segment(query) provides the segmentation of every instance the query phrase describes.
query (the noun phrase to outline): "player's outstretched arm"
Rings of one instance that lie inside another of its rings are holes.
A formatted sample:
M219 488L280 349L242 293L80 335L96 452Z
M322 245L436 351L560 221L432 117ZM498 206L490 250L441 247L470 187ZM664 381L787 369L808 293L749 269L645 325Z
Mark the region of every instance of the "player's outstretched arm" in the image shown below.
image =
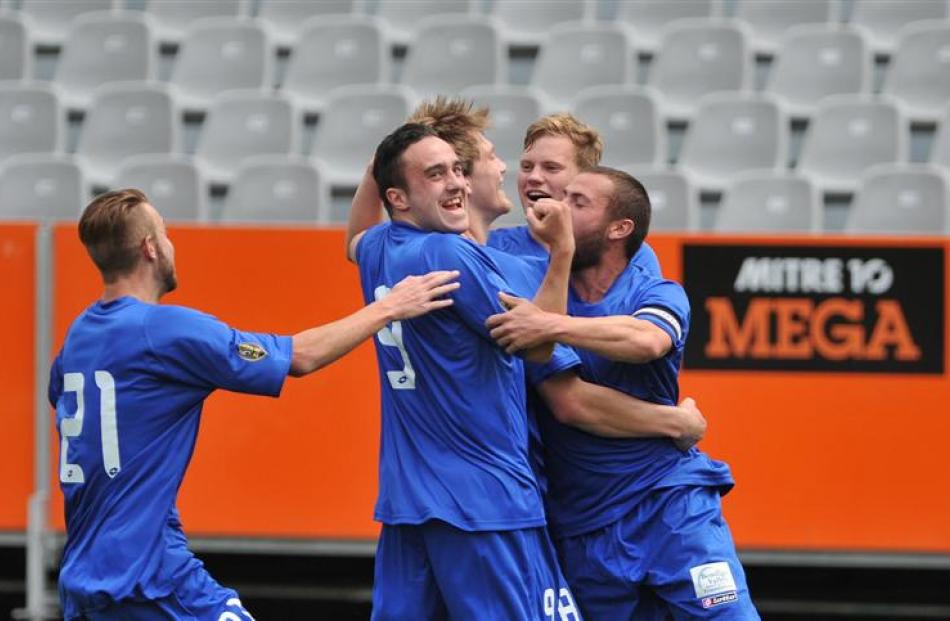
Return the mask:
M293 336L293 353L289 375L296 377L302 376L317 370L341 357L391 322L411 318L452 305L452 299L443 297L459 287L457 271L435 271L422 276L409 276L398 283L385 298L374 302L354 313L339 320L301 332Z
M561 423L577 427L594 435L619 438L668 437L674 440L679 448L686 450L704 436L706 429L706 421L692 399L686 399L678 406L669 406L648 402L612 389L584 381L573 372L554 375L535 386L557 420Z
M382 207L377 185L372 173L373 162L370 161L352 200L348 220L345 244L347 259L356 263L355 252L356 243L363 232L383 221Z

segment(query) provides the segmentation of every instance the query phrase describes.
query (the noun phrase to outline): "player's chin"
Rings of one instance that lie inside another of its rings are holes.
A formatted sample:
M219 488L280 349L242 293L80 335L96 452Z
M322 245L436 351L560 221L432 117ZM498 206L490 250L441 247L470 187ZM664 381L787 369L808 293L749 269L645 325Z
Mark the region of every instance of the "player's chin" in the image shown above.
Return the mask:
M464 211L458 214L449 214L449 216L443 219L443 229L445 232L460 233L466 232L469 228L469 220L467 212Z

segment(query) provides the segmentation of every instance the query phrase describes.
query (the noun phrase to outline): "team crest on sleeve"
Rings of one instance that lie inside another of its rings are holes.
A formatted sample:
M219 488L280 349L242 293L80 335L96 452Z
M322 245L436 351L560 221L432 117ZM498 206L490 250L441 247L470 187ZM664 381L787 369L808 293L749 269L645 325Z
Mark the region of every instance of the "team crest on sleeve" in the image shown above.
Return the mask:
M690 572L696 596L702 600L703 608L708 608L737 601L738 597L737 588L730 568L727 562L722 561L702 565L690 568Z
M248 342L244 342L237 345L237 352L240 358L250 362L255 362L267 357L267 352L264 348L257 344Z

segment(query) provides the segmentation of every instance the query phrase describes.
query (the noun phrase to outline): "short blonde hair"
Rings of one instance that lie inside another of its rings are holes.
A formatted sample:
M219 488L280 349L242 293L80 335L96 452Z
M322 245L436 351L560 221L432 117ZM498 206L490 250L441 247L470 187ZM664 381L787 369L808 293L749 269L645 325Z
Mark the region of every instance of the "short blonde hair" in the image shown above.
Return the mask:
M478 134L489 127L489 111L487 107L476 108L474 102L458 98L451 99L440 95L419 105L406 122L428 126L435 130L439 137L447 142L453 147L460 159L465 174L470 176L475 161L479 159L479 147Z
M524 141L524 150L528 149L539 139L546 136L563 136L569 139L575 148L575 162L580 169L585 169L598 165L603 153L603 142L598 132L569 113L555 113L541 118L530 125L527 130Z

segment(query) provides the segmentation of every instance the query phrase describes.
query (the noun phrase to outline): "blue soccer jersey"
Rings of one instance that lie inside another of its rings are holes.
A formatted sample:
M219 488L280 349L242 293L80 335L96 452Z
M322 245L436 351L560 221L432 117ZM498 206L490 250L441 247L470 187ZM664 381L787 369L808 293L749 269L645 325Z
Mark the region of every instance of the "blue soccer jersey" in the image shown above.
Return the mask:
M520 226L500 228L491 230L487 242L488 246L517 256L546 257L548 252L530 233L529 228L525 225ZM647 273L656 277L663 277L656 253L645 240L630 262L643 268Z
M610 524L625 515L653 489L691 484L731 487L733 481L727 464L711 460L695 448L683 453L667 438L639 439L602 438L556 422L546 411L539 415L549 480L548 518L558 536L572 536ZM651 402L674 406L678 401L678 373L689 323L689 304L683 288L674 282L652 277L637 265L630 263L599 303L587 304L571 292L568 305L569 314L580 317L627 315L656 324L670 336L673 347L664 357L646 364L632 364L613 361L586 350L576 349L581 359L580 375L587 381L605 386Z
M539 489L528 462L528 434L523 363L496 346L483 323L489 316L503 311L497 294L501 291L516 293L499 267L483 248L456 234L428 232L394 221L367 230L356 247L364 298L369 302L382 297L405 276L437 270L459 270L460 288L451 294L455 304L451 307L387 326L375 339L382 386L382 410L379 489L375 518L387 524L418 524L437 518L467 531L521 529L545 524Z
M177 492L193 452L204 399L216 388L273 396L279 394L291 363L291 338L240 332L207 315L184 307L149 304L128 296L106 303L97 302L84 311L71 326L50 373L49 398L55 409L61 443L59 474L65 503L67 537L60 574L60 591L67 620L88 611L104 609L124 599L157 599L169 595L200 563L187 548L175 504Z

